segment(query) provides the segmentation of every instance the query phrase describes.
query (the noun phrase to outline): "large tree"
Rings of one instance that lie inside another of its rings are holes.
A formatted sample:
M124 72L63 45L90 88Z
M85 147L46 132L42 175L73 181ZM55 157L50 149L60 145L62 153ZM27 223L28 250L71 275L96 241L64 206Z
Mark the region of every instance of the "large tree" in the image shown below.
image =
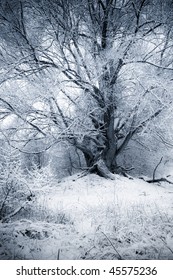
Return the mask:
M0 16L1 34L0 52L2 69L1 74L1 80L3 92L0 97L3 118L10 114L16 115L21 121L20 126L27 128L25 132L26 139L41 138L46 138L47 148L58 141L67 141L81 151L84 155L88 168L106 177L113 178L112 173L117 172L117 157L126 147L131 139L153 125L153 121L165 113L171 105L171 79L170 74L172 70L172 34L171 23L173 18L171 13L172 1L137 0L90 0L86 1L70 0L42 0L38 1L16 0L11 1L5 0L1 2ZM19 141L22 133L15 129L13 141ZM13 79L18 89L8 91L14 87Z

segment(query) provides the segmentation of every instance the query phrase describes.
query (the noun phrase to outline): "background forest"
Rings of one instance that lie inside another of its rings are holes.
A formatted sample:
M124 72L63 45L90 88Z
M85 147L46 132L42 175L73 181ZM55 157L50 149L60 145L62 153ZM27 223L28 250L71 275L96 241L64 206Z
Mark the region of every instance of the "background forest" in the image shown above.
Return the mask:
M84 194L87 183L93 180L102 187L110 185L110 197L113 190L113 181L126 180L118 184L123 187L131 184L134 177L143 178L137 182L146 197L148 185L145 181L161 183L171 193L173 170L173 64L173 0L167 0L29 0L0 0L0 152L0 203L1 239L5 245L8 240L8 226L13 224L15 229L23 225L24 228L16 230L26 238L37 239L48 238L44 230L40 233L39 229L27 229L31 222L38 221L57 224L74 224L68 214L60 209L47 209L48 204L53 203L53 196L50 194L50 202L37 201L38 197L52 192L56 197L56 191L63 190L73 182L81 182L76 187L81 184ZM27 253L12 253L12 245L2 250L1 258L40 258L40 256ZM156 254L147 251L146 255L137 248L132 257L151 258L168 257L167 253L161 254L158 248ZM159 216L163 230L165 221L163 216L167 216L168 230L171 223L167 213ZM172 259L172 247L163 239L162 245L167 246ZM60 258L60 247L53 254L53 258ZM93 194L91 201L93 206L97 204ZM130 196L130 190L124 189L124 193ZM104 194L104 190L98 190L98 193ZM26 246L20 244L21 251ZM115 258L106 254L105 258ZM102 258L97 253L95 258ZM78 255L71 258L82 258ZM159 199L163 196L159 192ZM125 256L129 258L131 252ZM153 185L149 185L152 191Z

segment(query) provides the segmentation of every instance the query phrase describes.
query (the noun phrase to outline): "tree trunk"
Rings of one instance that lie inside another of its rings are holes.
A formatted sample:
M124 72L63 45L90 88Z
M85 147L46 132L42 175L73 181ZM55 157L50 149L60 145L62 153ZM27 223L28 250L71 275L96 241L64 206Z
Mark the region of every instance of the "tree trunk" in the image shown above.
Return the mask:
M104 160L103 159L99 159L96 164L96 169L98 173L98 175L99 175L105 178L113 180L115 179L115 176L110 171L106 165Z
M86 162L88 169L91 173L95 173L105 178L110 178L108 179L114 180L115 178L113 174L114 172L115 174L117 169L116 160L116 155L115 142L114 145L111 146L111 144L104 152L104 157L102 153L98 154L98 153L94 155L93 154L83 150L83 152Z

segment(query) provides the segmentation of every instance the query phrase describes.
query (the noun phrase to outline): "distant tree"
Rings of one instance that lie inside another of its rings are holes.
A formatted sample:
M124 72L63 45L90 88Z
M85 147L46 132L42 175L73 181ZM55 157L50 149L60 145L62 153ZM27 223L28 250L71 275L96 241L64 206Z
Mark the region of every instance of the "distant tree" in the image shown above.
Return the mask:
M165 119L165 115L172 107L172 99L171 95L173 63L172 58L173 46L172 19L172 1L142 0L138 1L124 0L90 0L86 1L70 0L51 0L33 1L22 0L7 1L3 0L1 4L0 21L1 28L0 59L3 65L1 72L2 93L0 99L2 114L8 115L15 114L22 124L19 129L14 131L12 139L14 144L21 142L21 134L24 142L34 138L45 138L45 150L58 141L67 141L81 151L84 155L88 169L105 177L113 178L112 173L118 172L117 158L127 146L130 141L139 135L145 138L145 133L157 127L156 118ZM14 90L14 81L19 90Z

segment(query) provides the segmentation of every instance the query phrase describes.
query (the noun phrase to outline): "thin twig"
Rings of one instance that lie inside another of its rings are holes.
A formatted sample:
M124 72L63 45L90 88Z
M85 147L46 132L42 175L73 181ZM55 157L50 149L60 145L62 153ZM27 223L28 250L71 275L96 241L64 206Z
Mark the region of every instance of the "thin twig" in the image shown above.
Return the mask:
M155 181L155 177L156 171L159 166L161 163L163 159L163 156L162 156L159 162L154 169L153 174L153 181Z
M101 232L106 238L109 242L115 251L117 253L120 260L123 260L122 256L120 254L115 247L111 241L104 232Z
M167 249L169 249L172 254L173 254L173 250L170 248L162 237L160 237L160 239L164 244Z
M57 258L57 260L60 260L60 249L58 249Z

